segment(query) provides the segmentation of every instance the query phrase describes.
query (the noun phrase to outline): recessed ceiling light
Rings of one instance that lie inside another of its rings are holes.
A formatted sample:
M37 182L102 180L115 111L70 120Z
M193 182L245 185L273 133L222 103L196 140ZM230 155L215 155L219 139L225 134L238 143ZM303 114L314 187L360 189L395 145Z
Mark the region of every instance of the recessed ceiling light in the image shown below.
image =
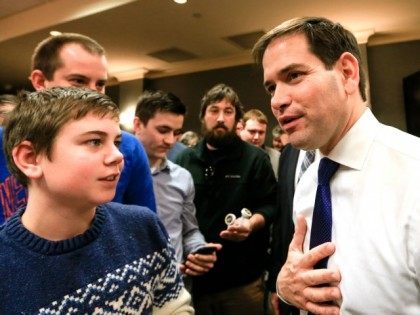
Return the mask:
M57 36L62 34L62 32L58 31L50 31L50 35L53 36Z
M180 4L184 4L188 1L186 0L172 0L176 3Z

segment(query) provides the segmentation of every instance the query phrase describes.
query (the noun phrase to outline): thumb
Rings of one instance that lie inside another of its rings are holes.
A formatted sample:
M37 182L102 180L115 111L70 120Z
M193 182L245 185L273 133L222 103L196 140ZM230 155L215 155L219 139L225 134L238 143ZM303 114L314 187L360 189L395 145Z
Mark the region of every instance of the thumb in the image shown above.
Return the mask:
M304 217L302 215L298 215L297 218L295 226L295 230L292 241L291 242L289 247L289 251L291 250L303 252L303 245L307 229L306 221Z

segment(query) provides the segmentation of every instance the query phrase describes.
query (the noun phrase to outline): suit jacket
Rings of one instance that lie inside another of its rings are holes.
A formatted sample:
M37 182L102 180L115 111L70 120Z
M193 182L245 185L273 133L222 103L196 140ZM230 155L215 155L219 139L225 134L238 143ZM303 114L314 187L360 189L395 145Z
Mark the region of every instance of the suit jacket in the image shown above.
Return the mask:
M295 186L295 174L300 150L294 148L289 144L283 148L280 157L277 196L277 206L278 208L277 215L273 224L272 235L272 254L269 269L269 276L267 284L269 291L276 292L276 282L277 276L281 268L287 259L288 249L290 243L293 237L294 232L293 211L293 201ZM281 302L281 314L299 314L299 309Z

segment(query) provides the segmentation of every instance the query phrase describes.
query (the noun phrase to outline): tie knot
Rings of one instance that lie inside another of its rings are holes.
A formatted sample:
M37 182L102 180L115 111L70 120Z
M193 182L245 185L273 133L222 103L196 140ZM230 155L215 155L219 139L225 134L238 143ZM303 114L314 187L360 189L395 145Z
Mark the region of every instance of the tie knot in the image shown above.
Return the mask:
M319 165L318 172L318 184L323 185L328 185L331 178L334 175L337 170L339 166L339 164L327 158L322 158Z

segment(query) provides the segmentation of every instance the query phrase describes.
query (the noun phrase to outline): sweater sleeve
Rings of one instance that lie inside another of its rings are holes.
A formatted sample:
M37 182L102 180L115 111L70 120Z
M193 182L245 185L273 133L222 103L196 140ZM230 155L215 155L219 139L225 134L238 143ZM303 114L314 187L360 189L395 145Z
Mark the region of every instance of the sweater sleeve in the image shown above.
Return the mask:
M191 306L191 297L187 290L184 287L179 293L178 297L167 302L162 306L154 306L153 311L153 315L179 315L194 314L194 310Z

